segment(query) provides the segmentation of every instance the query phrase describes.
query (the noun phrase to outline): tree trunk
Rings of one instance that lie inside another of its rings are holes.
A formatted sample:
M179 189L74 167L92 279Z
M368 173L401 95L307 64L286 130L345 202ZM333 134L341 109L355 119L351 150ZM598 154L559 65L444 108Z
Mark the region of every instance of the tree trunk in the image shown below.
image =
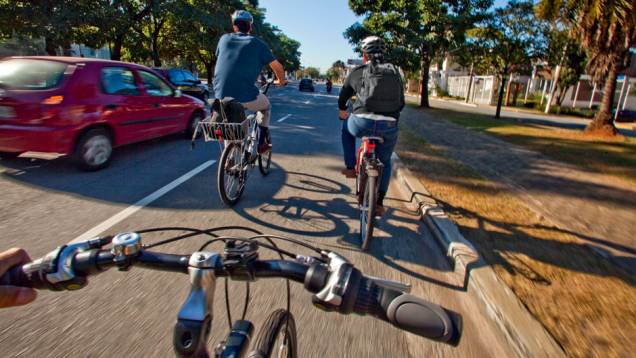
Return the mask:
M510 99L512 83L511 79L510 79L507 84L506 87L505 106L509 106L510 104Z
M423 57L421 68L422 73L421 80L422 81L420 91L420 107L426 108L430 108L428 96L429 69L430 67L430 59Z
M615 95L617 72L617 65L614 61L609 70L605 82L604 91L599 110L592 121L588 125L585 130L586 132L590 133L613 136L618 133L613 123L612 109Z
M565 59L567 54L568 45L570 44L566 43L563 49L561 58L559 63L556 67L555 73L554 76L554 85L551 90L549 94L548 99L545 110L546 115L550 110L558 84L559 79L561 70Z
M116 35L113 42L111 56L111 60L120 61L121 59L121 53L123 41L123 36L121 35Z
M504 91L505 83L506 85L507 68L505 68L504 71L501 76L501 83L500 85L497 106L496 111L495 118L500 118L501 109L503 100Z
M48 56L56 56L57 54L57 47L52 39L48 37L46 37L45 40L45 50Z
M214 59L209 61L202 61L204 64L206 70L207 84L209 89L211 89L212 88L213 74L215 63Z
M152 41L152 52L153 62L155 67L161 67L161 61L159 55L157 43L158 41L158 36L153 36Z
M465 103L469 103L470 99L470 95L472 87L473 78L474 74L474 63L471 62L470 72L469 77L469 81L466 95L465 102Z

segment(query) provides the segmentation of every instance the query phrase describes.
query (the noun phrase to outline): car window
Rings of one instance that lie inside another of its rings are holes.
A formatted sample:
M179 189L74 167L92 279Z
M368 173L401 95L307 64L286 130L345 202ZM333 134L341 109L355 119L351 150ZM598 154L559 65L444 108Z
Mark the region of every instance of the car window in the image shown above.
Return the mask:
M107 94L118 95L139 95L139 91L135 83L134 73L131 70L124 67L104 67L101 72L101 83L102 91Z
M149 72L145 71L139 71L142 82L146 89L146 92L151 96L171 96L173 93L172 88L168 85L161 79L157 76Z
M185 80L190 81L196 81L197 79L195 78L193 74L187 71L182 71L182 72L184 76Z
M184 78L182 72L178 70L174 70L174 69L168 71L168 78L172 83L182 82Z
M59 62L51 61L23 59L11 59L9 60L0 62L0 84L9 88L23 90L41 90L53 88L59 86L64 76L67 65Z

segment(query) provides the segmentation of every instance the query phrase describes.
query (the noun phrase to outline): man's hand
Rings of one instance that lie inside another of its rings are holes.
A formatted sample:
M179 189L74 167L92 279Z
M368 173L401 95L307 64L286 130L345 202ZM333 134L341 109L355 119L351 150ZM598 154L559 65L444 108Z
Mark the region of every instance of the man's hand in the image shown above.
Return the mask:
M347 119L349 115L348 111L344 110L339 110L339 116L340 120L345 120Z
M25 305L36 299L37 295L36 291L31 288L27 288L11 286L0 286L0 308ZM4 275L9 269L15 266L25 264L31 261L29 255L23 249L13 248L0 253L0 276Z
M282 79L277 79L274 83L275 85L282 86L286 86L288 83L288 81L284 79L280 80Z

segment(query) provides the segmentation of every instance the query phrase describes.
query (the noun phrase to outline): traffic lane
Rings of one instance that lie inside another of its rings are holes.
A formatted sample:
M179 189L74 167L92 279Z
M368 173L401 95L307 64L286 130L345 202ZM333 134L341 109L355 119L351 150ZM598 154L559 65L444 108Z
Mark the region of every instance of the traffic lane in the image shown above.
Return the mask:
M464 315L465 334L460 347L454 348L403 332L370 317L344 316L315 309L310 303L310 295L298 284L293 285L292 306L299 332L300 356L315 357L356 356L475 356L482 354L497 356L507 353L498 349L496 344L486 344L493 335L483 325L487 320L477 317L473 320L474 308L462 298L459 279L455 277L425 228L393 186L389 193L387 218L380 223L369 254L358 251L356 209L351 189L342 191L341 180L332 170L338 158L321 159L313 167L323 178L321 182L307 180L307 175L285 175L278 165L291 172L297 171L298 158L281 156L268 181L285 180L285 185L272 195L272 190L258 190L255 181L251 182L244 197L235 210L212 211L205 209L207 200L217 200L208 183L214 180L214 174L208 171L160 199L157 206L144 209L108 232L130 231L153 226L173 225L203 228L219 225L244 225L269 233L289 235L342 253L366 274L413 283L413 294L441 304ZM176 314L188 291L188 276L138 269L124 273L113 270L93 279L87 288L73 293L44 293L32 306L0 312L0 346L11 356L134 356L171 356L171 334ZM262 280L253 285L249 317L259 328L272 308L285 306L284 284L273 280ZM223 307L222 284L218 284L216 297L215 322L211 342L217 342L225 337L227 324ZM184 197L200 202L198 209L187 211L171 211L164 208ZM196 250L204 240L198 239L174 244L167 248L170 252L187 253ZM241 312L244 290L241 284L232 284L232 312ZM347 229L338 233L325 236L332 228L344 224ZM283 249L298 252L300 248L282 244ZM306 200L289 200L301 194ZM81 352L76 352L78 340L82 342ZM169 235L154 235L153 241ZM274 257L263 252L264 259ZM329 202L337 202L335 206L329 208Z
M51 161L22 159L0 162L0 184L4 190L0 202L0 229L3 247L19 246L36 255L42 254L52 245L59 245L68 241L189 171L207 161L218 158L219 149L216 143L205 144L199 140L194 150L190 151L190 143L181 136L172 136L119 148L110 167L96 172L81 172L66 160L60 159ZM209 202L209 208L220 208L218 202ZM187 204L182 203L172 209L187 209Z

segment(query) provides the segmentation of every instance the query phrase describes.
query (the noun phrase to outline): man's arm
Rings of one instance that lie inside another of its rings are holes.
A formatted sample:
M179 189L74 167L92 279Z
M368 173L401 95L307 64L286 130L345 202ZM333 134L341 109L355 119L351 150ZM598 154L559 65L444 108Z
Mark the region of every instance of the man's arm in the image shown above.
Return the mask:
M351 97L355 94L355 91L351 84L351 78L354 72L351 72L347 77L344 82L339 95L338 102L338 106L340 111L339 116L342 119L346 119L348 115L347 111L348 107L347 108L347 103Z
M286 85L287 83L285 76L284 68L282 64L277 60L273 60L275 61L270 62L269 66L274 72L278 80L278 84L282 85Z

